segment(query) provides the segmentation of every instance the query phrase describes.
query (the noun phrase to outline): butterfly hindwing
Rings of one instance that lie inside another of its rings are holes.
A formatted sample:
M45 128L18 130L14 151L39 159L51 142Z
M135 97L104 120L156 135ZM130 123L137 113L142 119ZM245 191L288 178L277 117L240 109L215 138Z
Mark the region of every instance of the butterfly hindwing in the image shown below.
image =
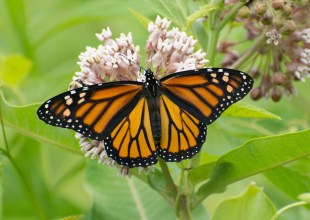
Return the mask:
M109 157L113 158L118 163L130 167L142 166L143 167L149 166L155 164L157 161L157 154L152 133L148 102L146 98L141 98L137 104L127 116L113 129L108 138L104 140L105 144L105 148Z
M91 86L86 86L63 93L47 101L39 108L37 113L40 119L49 124L56 126L72 129L94 140L101 140L108 136L112 129L133 109L140 98L140 95L143 91L141 83L135 82L113 82L111 83L99 84Z
M244 73L236 70L231 69L209 68L204 68L206 69L191 70L169 75L161 79L162 89L163 94L165 94L179 106L190 113L201 121L207 124L210 124L220 116L222 112L228 108L232 104L243 98L248 93L252 87L253 81L251 77Z
M163 94L160 98L161 131L161 137L160 144L158 147L158 155L167 161L178 161L190 158L195 155L199 151L205 140L207 130L206 125L191 114L174 103L170 98Z

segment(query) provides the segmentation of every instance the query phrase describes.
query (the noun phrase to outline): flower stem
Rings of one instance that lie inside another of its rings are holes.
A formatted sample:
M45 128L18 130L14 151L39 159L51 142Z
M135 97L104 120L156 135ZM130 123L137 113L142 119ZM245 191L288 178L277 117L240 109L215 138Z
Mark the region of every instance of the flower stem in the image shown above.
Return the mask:
M209 64L212 68L214 66L214 62L216 53L217 45L219 36L219 32L218 30L214 30L213 32L212 30L211 36L209 41L208 50L208 56Z
M265 40L266 36L265 37L266 30L265 30L252 46L252 47L247 50L230 68L235 69L237 69L252 56L255 52L256 51L260 48L263 41Z
M177 195L177 190L171 175L168 167L166 162L163 159L159 158L159 163L164 177L167 183L168 190L170 193L174 201L175 201L175 199Z
M233 17L235 17L239 10L243 7L245 3L240 3L236 5L231 9L231 10L229 14L224 17L217 26L217 29L222 30L224 27L228 22L233 20Z
M191 219L191 211L189 205L188 207L188 202L186 184L187 180L185 175L185 171L182 167L180 178L177 194L176 198L175 207L175 211L179 219L183 219L186 220Z
M6 137L6 135L4 127L4 121L2 115L2 105L1 107L2 102L1 98L2 98L0 95L0 119L1 126L3 137L5 148L4 150L3 148L3 152L7 152L9 155L9 150L8 143ZM1 96L2 95L2 91L0 89L0 94Z
M275 220L278 219L281 214L285 211L286 211L291 208L304 205L308 204L307 202L303 201L298 201L300 202L296 202L286 206L277 211L277 212L271 219L271 220Z
M211 67L214 66L214 63L216 52L218 42L220 33L227 23L232 20L232 18L236 15L239 10L244 4L245 3L242 3L235 5L229 14L224 17L224 19L220 20L219 19L218 11L214 12L213 16L210 16L209 25L209 27L211 34L208 47L208 54L209 64ZM218 9L220 10L223 8L221 7ZM222 5L222 2L218 3Z

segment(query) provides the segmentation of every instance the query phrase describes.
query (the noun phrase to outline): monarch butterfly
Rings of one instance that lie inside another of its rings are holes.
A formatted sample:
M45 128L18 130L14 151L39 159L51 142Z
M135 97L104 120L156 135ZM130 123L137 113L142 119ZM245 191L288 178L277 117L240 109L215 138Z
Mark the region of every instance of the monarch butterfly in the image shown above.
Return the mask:
M250 90L253 84L252 78L245 73L233 69L213 68L183 71L168 75L158 80L150 69L145 71L146 82L128 81L116 81L82 87L65 92L46 101L38 110L38 117L46 123L55 126L69 128L93 140L103 141L108 156L115 160L118 164L130 167L144 167L156 164L158 156L169 162L174 161L179 161L193 157L200 149L206 139L207 126L216 120L221 114L226 109L232 104L243 98Z

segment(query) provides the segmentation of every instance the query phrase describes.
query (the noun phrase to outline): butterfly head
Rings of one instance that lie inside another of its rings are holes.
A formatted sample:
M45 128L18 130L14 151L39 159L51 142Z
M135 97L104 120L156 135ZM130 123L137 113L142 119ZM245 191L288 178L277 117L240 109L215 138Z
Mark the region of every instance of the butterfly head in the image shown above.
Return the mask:
M146 81L151 81L155 79L154 74L150 69L146 69L148 70L145 70L145 75Z

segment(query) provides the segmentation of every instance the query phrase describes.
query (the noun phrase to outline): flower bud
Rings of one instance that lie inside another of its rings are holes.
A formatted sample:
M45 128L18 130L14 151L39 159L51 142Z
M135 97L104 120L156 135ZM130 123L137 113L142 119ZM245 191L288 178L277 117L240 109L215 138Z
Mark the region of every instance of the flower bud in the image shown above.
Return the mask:
M292 7L288 5L284 5L283 8L283 12L285 16L287 16L291 15L292 11Z
M222 62L221 61L221 66L223 67L227 67L233 64L239 57L239 53L236 51L230 51L230 52L226 54Z
M267 10L267 5L265 3L261 2L260 2L256 4L255 10L259 15L263 15Z
M284 4L283 0L273 0L272 5L272 7L276 10L282 9Z
M274 27L279 28L283 27L284 23L281 17L279 16L275 16L274 18L273 16L272 23Z
M258 78L261 74L259 70L260 69L258 69L254 67L255 68L252 68L249 72L250 75L254 78Z
M285 34L289 35L290 34L296 30L296 26L294 21L290 20L289 20L285 22L282 30L282 33Z
M272 91L271 97L274 102L276 102L280 101L282 94L280 90L281 89L279 89L276 87L274 87Z
M251 93L251 97L253 100L257 100L261 98L262 94L261 92L261 88L259 87L255 87L257 88L252 89Z
M264 25L268 25L271 24L272 18L272 17L269 12L268 12L264 13L264 14L261 19L261 21Z
M273 77L272 80L275 85L282 85L284 81L283 73L282 75L280 72L276 72Z
M239 11L239 13L238 13L241 18L248 18L250 14L250 10L247 6L243 6Z

